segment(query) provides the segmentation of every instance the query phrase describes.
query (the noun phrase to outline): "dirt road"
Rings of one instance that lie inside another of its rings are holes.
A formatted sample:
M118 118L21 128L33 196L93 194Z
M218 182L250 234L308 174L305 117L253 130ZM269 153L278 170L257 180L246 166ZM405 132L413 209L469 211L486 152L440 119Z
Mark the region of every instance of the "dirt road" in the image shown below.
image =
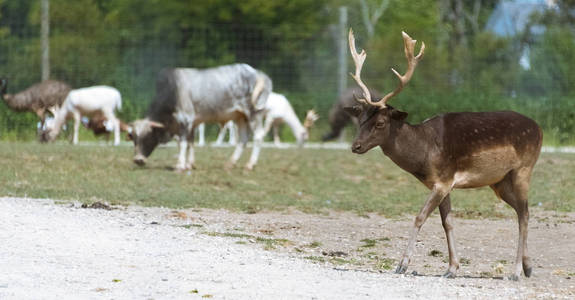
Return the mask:
M554 244L547 240L547 247L535 246L531 248L536 264L546 264L534 270L534 277L517 282L487 278L477 278L475 271L495 262L496 258L485 258L493 251L503 251L506 259L512 259L515 251L515 240L495 250L489 250L489 244L499 242L487 238L482 248L468 250L488 234L480 226L484 221L489 231L500 224L498 235L513 234L516 229L512 221L457 220L457 225L477 234L473 237L458 230L460 250L472 261L461 269L462 277L451 280L436 277L445 266L440 256L427 256L429 249L443 249L441 227L434 221L427 224L418 245L418 255L409 271L417 270L421 275L395 275L380 265L374 268L373 257L385 252L388 257L395 257L405 241L399 237L406 233L409 219L389 220L379 216L359 217L349 213L335 213L321 216L298 213L260 213L252 215L210 210L173 211L168 209L132 207L113 210L79 208L79 204L63 203L56 204L51 200L0 198L0 299L206 299L350 299L505 298L550 297L569 298L574 296L575 279L569 279L575 250L573 224L567 222L551 225L562 232L544 233L544 221L534 223L530 242L562 234L564 246L554 250ZM543 251L555 256L553 265L540 257ZM372 242L368 237L387 237ZM502 262L504 271L511 270L510 266ZM378 263L387 261L376 257Z

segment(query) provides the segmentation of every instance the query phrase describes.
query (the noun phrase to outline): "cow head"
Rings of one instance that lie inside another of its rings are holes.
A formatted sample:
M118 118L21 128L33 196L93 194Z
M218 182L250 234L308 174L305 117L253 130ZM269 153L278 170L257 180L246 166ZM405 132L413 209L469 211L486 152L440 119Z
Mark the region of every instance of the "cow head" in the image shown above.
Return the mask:
M133 161L138 165L143 166L145 163L147 158L159 144L169 141L169 135L164 124L147 119L137 120L132 123L128 130L128 138L134 142L134 156Z
M56 138L58 136L59 132L55 127L55 120L56 119L48 117L50 118L46 118L45 122L43 125L39 123L38 125L39 139L40 142L43 143L53 142Z

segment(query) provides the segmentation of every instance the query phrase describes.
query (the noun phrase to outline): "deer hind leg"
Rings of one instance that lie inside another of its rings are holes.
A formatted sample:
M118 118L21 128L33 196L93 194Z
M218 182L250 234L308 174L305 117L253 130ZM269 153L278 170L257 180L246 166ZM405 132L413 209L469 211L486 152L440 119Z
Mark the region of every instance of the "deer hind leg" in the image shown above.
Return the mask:
M410 235L407 248L395 272L395 273L402 274L406 272L409 263L414 250L417 236L422 226L428 217L431 212L437 208L445 197L449 194L450 188L443 185L437 185L433 187L431 194L428 197L423 207L420 211L418 215L415 219Z
M449 259L449 267L447 272L442 276L448 278L454 278L459 267L459 262L456 251L454 238L453 233L453 227L452 220L450 215L451 209L450 195L447 195L443 200L439 206L442 223L445 232L448 245Z
M509 204L516 211L518 218L519 231L518 240L517 254L514 274L508 278L512 280L518 280L521 274L522 269L526 277L530 277L532 270L530 258L528 256L527 246L528 226L529 215L528 206L528 197L527 197L531 172L531 168L523 168L521 169L512 171L500 182L491 186L502 200Z

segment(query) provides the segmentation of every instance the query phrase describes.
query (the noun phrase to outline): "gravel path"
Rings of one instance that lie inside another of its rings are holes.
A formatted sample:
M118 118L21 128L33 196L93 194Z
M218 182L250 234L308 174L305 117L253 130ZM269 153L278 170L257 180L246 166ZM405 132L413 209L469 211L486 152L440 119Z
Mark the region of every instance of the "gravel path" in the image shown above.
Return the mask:
M201 234L200 229L182 227L181 221L166 217L170 209L133 207L118 210L82 209L70 204L55 204L50 200L11 198L0 198L0 299L199 299L203 298L226 299L347 299L490 298L518 298L533 297L533 291L519 283L516 287L486 286L467 286L464 278L452 280L420 276L402 276L386 273L338 270L325 265L315 264L287 254L263 250L250 244L237 244L232 239Z

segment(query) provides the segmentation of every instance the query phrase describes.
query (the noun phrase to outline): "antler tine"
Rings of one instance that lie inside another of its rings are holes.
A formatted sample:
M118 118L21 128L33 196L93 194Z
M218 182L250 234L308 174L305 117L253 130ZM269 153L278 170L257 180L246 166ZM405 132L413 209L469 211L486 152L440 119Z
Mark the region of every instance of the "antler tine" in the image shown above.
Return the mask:
M307 111L303 126L306 128L311 128L314 124L319 118L319 115L313 109L308 111Z
M417 56L414 56L415 45L417 41L412 39L408 34L402 31L402 34L404 42L404 50L405 54L408 64L408 69L404 75L400 75L395 69L391 69L393 73L397 76L399 80L399 84L397 88L383 97L381 102L386 103L391 98L401 92L410 80L418 63L422 58L424 54L425 46L424 41Z
M362 82L361 77L361 73L362 67L367 55L364 49L358 54L355 45L355 40L353 31L350 27L348 38L350 51L355 65L355 74L350 74L363 91L363 98L359 98L354 95L355 99L359 102L369 104L374 106L384 108L386 103L380 101L376 102L371 101L371 96L369 90L366 85Z

